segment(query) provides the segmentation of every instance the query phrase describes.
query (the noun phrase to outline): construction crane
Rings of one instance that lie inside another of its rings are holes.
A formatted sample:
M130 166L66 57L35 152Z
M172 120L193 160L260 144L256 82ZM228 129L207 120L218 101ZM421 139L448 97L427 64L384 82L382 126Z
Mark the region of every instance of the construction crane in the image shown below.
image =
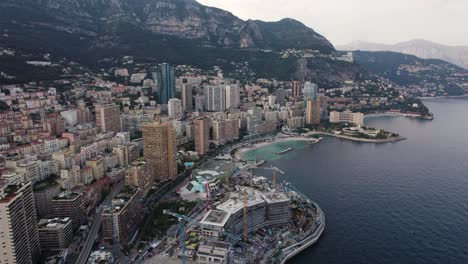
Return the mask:
M272 187L275 188L276 186L276 172L278 172L283 175L285 174L285 173L276 167L270 166L272 167L263 168L267 170L272 170L273 173L272 178Z
M164 210L163 213L169 215L171 215L177 218L178 218L179 223L180 241L181 253L182 263L185 264L186 264L186 254L185 235L184 216L180 215L176 213L171 212L167 210Z
M169 210L163 210L163 214L170 215L177 218L179 221L179 229L181 234L180 237L180 243L182 259L183 264L186 264L186 258L185 253L186 249L185 236L185 227L184 222L203 228L205 228L210 229L211 227L203 224L189 217L173 212ZM218 233L230 239L233 243L237 241L240 237L225 231L219 231Z

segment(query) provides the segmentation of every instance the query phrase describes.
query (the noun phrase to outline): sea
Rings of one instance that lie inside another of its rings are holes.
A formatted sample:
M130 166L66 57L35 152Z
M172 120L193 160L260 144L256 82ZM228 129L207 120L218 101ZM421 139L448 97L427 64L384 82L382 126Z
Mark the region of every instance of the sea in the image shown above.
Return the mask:
M398 133L407 139L403 141L380 144L355 142L326 136L318 145L302 141L280 142L246 153L244 158L268 160L264 166L275 166L286 174L277 176L278 181L287 181L320 205L326 216L326 229L319 242L293 258L287 263L302 264L393 263L397 264L468 263L468 98L449 98L423 101L435 115L435 119L431 121L400 117L372 117L365 120L367 126L380 128ZM271 170L257 169L256 174L270 176ZM292 146L294 150L281 155L275 153Z

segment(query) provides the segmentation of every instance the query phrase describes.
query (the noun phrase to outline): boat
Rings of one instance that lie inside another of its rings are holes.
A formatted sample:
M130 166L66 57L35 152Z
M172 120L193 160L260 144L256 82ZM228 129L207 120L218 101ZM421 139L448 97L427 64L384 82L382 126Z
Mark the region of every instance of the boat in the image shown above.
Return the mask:
M276 152L276 154L283 154L293 150L293 148L291 147L288 148L283 150L279 152Z

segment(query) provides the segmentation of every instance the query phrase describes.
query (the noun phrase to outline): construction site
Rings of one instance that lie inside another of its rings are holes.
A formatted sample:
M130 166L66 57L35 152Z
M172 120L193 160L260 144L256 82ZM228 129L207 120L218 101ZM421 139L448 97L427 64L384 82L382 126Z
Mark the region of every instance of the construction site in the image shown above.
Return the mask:
M230 169L231 163L226 163L226 170L220 184L211 189L212 180L206 182L203 195L205 199L201 201L189 214L183 215L167 210L163 213L177 219L179 223L174 234L166 236L145 258L145 263L196 263L200 264L223 263L229 264L268 263L284 263L306 248L313 244L318 240L325 228L325 217L323 212L317 204L311 201L289 182L276 182L276 173L284 173L276 167L269 168L273 174L271 180L244 170Z

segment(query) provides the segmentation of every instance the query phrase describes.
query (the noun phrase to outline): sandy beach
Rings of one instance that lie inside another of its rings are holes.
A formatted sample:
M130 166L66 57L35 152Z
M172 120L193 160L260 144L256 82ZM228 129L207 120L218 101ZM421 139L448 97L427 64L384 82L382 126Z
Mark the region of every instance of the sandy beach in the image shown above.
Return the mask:
M278 138L274 138L274 140L270 141L264 141L252 144L250 147L245 147L237 149L235 153L235 158L239 160L243 160L243 155L247 152L256 149L280 142L291 141L308 141L316 143L320 140L315 138L294 137L276 137Z

